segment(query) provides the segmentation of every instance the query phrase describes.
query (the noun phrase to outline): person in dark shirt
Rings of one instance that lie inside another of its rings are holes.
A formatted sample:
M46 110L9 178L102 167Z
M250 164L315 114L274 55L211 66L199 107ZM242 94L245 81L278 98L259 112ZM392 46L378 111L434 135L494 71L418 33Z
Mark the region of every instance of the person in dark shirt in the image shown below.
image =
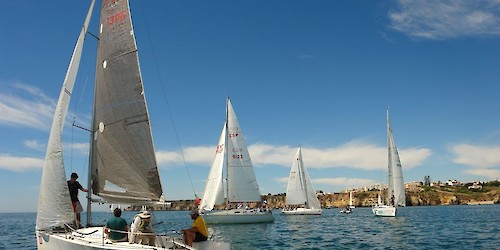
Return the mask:
M106 221L105 233L109 235L110 240L113 242L119 242L128 241L127 237L128 225L126 221L126 220L121 217L122 212L120 208L115 208L113 212L114 216L114 217Z
M76 225L77 227L81 227L81 219L80 214L83 210L83 208L78 198L78 191L80 190L84 192L88 192L88 190L82 187L82 185L77 181L76 180L78 179L78 175L76 173L72 173L71 175L71 179L67 181L67 183L72 203L73 209L76 215Z

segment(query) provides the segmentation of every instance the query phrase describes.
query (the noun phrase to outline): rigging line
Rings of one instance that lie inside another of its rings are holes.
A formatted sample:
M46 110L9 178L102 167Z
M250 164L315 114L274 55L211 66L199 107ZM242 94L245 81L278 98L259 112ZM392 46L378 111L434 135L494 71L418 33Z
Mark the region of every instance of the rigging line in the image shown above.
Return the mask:
M147 22L147 16L144 12L139 0L139 4L143 17L144 15L144 21L147 35L150 46L152 53L154 63L158 74L160 79L160 83L165 102L174 132L181 154L186 171L188 176L193 193L197 198L197 196L191 177L189 170L187 166L185 157L180 141L175 124L173 119L173 115L169 104L168 99L166 92L162 75L160 71L153 44L150 33L149 26Z

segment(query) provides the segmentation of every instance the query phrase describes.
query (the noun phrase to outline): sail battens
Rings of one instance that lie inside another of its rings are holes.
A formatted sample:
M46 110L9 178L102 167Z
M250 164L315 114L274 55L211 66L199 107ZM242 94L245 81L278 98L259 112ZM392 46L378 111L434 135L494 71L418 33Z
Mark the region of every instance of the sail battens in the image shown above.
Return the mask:
M102 27L100 35L96 67L96 82L93 127L98 128L101 123L107 128L96 134L92 144L91 156L93 181L96 188L93 192L111 202L125 201L129 202L159 200L162 194L162 188L159 176L150 126L150 121L145 98L140 70L136 42L132 30L128 1L117 1L112 4L108 4L104 1L102 5L101 20ZM112 182L127 191L119 195L110 193L105 190L105 180ZM103 61L103 67L98 63Z

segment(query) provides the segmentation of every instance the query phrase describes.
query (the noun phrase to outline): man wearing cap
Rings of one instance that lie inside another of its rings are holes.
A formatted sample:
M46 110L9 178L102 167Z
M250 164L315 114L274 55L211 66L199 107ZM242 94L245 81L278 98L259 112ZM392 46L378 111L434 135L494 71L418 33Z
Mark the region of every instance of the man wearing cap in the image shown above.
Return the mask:
M187 245L192 246L192 242L195 242L206 241L208 237L208 230L206 224L204 220L199 214L197 209L193 209L190 214L191 217L194 221L191 228L187 229L182 229L181 232L183 233L183 237L184 241Z
M151 220L151 213L148 211L144 211L135 216L134 220L131 226L131 232L130 243L136 243L134 242L140 243L144 245L148 245L153 246L155 242L155 236L153 232Z

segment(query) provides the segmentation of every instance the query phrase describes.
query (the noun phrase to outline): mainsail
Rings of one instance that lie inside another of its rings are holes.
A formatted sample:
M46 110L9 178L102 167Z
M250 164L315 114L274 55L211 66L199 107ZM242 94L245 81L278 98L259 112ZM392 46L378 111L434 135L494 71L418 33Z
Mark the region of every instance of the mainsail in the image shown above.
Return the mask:
M394 194L394 205L405 206L406 203L405 190L401 164L400 160L392 132L392 130L389 115L389 111L387 111L387 125L388 163L389 176L388 183L389 181L388 193L387 198L388 196L389 201Z
M138 204L160 201L162 194L162 189L158 172L150 125L150 121L143 89L142 77L139 68L138 53L131 20L128 1L102 1L99 34L99 42L96 66L96 83L94 97L94 111L92 128L93 134L91 141L91 176L93 193L112 203Z
M310 177L304 164L302 159L301 148L299 148L295 156L295 159L292 166L287 187L286 198L286 205L305 205L306 208L315 209L320 209L321 207L318 200L314 189L311 182Z
M41 230L62 225L73 220L73 210L66 181L66 177L63 160L62 145L62 134L71 97L80 62L85 35L90 21L95 0L93 0L91 4L79 36L73 52L58 100L48 141L40 186L38 207L36 225L36 230Z
M227 102L227 141L226 162L227 168L227 181L228 185L227 192L229 202L260 202L261 198L256 178L250 157L244 137L230 100L228 97Z

